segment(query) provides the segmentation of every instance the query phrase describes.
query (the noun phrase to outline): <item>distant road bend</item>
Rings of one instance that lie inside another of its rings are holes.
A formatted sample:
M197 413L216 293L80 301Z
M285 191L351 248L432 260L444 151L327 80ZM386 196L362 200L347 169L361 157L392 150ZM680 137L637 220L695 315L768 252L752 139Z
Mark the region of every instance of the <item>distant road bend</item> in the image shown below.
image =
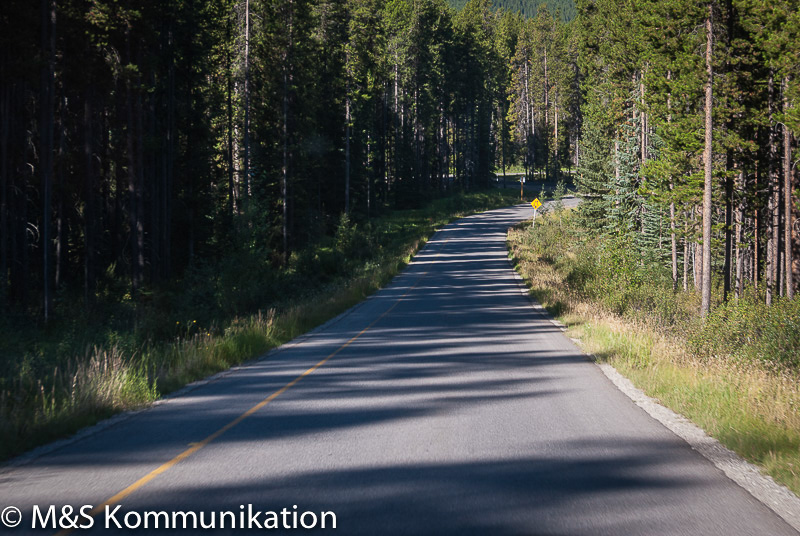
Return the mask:
M12 504L22 510L23 523L3 534L29 533L33 505L85 505L121 506L120 512L176 511L237 512L244 509L335 512L338 534L391 534L716 535L788 535L796 532L621 393L522 293L507 260L506 229L531 214L531 206L518 206L464 218L439 231L402 274L386 287L341 317L259 360L16 468L0 472L0 509ZM72 534L131 533L105 529L101 513L92 529Z

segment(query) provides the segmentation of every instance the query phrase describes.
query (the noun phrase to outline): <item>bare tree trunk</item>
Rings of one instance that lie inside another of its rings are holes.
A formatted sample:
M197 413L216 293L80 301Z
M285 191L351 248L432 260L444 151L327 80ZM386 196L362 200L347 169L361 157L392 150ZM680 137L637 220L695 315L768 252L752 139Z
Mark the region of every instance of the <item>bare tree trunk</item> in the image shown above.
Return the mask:
M504 114L502 114L502 108L501 110L501 155L503 178L503 188L506 189L506 165L505 142L505 131L506 131Z
M708 15L706 21L706 67L707 77L705 91L705 136L704 169L703 223L702 293L701 316L705 316L710 312L711 298L711 255L712 179L712 164L713 156L712 137L713 121L712 117L713 103L713 68L712 64L713 42L713 4L708 3Z
M65 264L67 253L67 243L65 217L64 197L66 145L66 133L65 122L67 100L66 96L62 94L58 108L58 147L56 151L57 158L54 163L54 172L56 179L56 186L54 190L56 225L55 233L54 284L53 290L57 291L61 288L65 274Z
M350 186L351 164L351 106L350 83L350 76L348 72L346 83L345 112L345 213L350 213Z
M735 298L738 302L742 294L743 288L743 253L741 247L743 228L743 210L742 201L738 200L736 204L735 217L735 257L736 267L734 293ZM744 191L744 171L740 169L738 176L737 191Z
M672 269L673 291L677 291L678 287L677 243L676 235L675 212L675 205L674 201L670 203L670 217L671 255ZM672 183L670 183L670 189L672 189Z
M786 296L789 300L794 298L793 263L793 254L792 233L793 227L792 202L792 175L791 156L792 134L785 122L783 123L784 144L783 166L784 182L784 216L785 220L784 227L785 276ZM789 80L786 76L783 81L783 102L784 112L787 113L789 108L789 103L787 93Z
M723 272L723 301L727 302L729 294L732 288L733 236L733 203L734 187L733 180L730 174L726 174L725 181L725 227L724 234L725 238ZM732 154L730 150L727 153L727 170L730 171L732 162Z
M365 156L366 160L366 178L367 194L366 198L367 210L367 219L371 218L371 202L372 190L373 172L371 168L372 164L371 143L371 138L369 132L367 135L366 148L366 152Z
M168 74L167 124L166 167L164 181L164 189L161 208L162 213L161 242L163 251L162 258L163 278L168 279L172 272L171 261L172 199L172 186L174 182L175 152L177 130L176 119L175 56L172 23L169 25L169 40L170 50Z
M527 60L525 63L525 74L524 78L525 86L525 96L524 98L526 110L525 131L526 150L525 161L525 180L529 180L528 170L532 163L531 152L532 141L534 129L533 128L533 117L531 109L529 86L529 68Z
M398 155L399 151L401 136L401 130L403 126L403 119L400 108L399 101L399 61L396 56L394 67L394 104L393 125L394 129L393 144L393 159L394 182L397 182L400 172L400 164ZM458 167L457 162L455 167Z
M288 36L287 49L285 53L283 80L283 123L282 127L283 143L283 162L281 186L282 206L282 229L283 263L288 263L288 234L289 230L288 219L289 213L288 209L289 155L289 108L290 72L292 64L293 30L293 0L288 0L287 26Z
M283 259L285 265L288 261L288 72L284 72L283 80L282 129L283 142L282 159L281 191L282 207L282 237Z
M549 136L549 83L547 59L547 48L545 45L543 58L544 60L544 110L545 144L547 144L547 139ZM549 147L546 147L545 156L545 180L550 180L549 152L550 154Z
M136 145L137 170L136 177L137 184L136 189L136 226L135 233L137 245L136 250L137 254L134 258L137 265L137 271L140 287L144 284L145 276L145 243L144 239L145 233L145 205L144 176L145 172L144 161L144 151L143 102L142 104L143 97L141 89L141 81L136 82L140 88L137 92L136 99L136 107L135 111L137 144ZM141 55L141 48L139 48L137 56L137 63L142 66Z
M688 228L688 215L685 214L684 228L683 251L683 288L684 292L688 292L688 268L690 253L689 249Z
M11 120L10 115L12 94L12 86L0 83L0 303L5 303L7 297L9 273L9 201L8 197L9 145L9 136L11 128ZM5 64L0 62L0 79L5 79Z
M702 294L703 285L702 274L702 244L699 242L693 242L693 266L694 288Z
M761 245L760 234L760 222L758 206L753 207L753 214L754 230L752 264L751 273L754 290L758 291L759 275L760 250ZM758 191L760 171L758 165L758 160L756 160L755 165L756 166L754 178L755 184L755 190Z
M84 241L85 247L84 270L84 299L88 306L93 302L95 290L95 268L96 264L95 257L95 227L96 223L95 180L93 122L93 97L94 99L91 82L86 89L84 105L84 160L86 177L85 182L85 214Z
M250 105L250 68L249 53L250 21L249 4L250 0L245 0L245 68L245 80L244 95L245 99L244 114L244 159L243 166L244 170L242 200L242 204L246 207L250 192L250 140L249 127Z
M50 254L51 250L51 218L53 167L54 106L55 80L54 82L56 43L56 0L42 0L42 50L47 60L42 69L41 128L40 137L40 162L42 181L42 226L43 278L43 310L45 323L50 319L52 302L50 274L51 266Z
M22 173L19 182L13 181L12 186L16 199L17 211L15 241L17 258L15 264L17 268L15 278L12 272L11 289L15 291L15 296L17 303L21 304L23 308L27 306L28 302L30 267L30 240L27 226L29 221L27 187L32 184L34 179L32 162L33 158L30 154L30 148L33 144L32 139L31 129L28 129L22 147L23 157L21 162L22 166ZM23 86L20 102L24 102L26 90Z
M138 205L140 200L139 183L139 165L137 141L137 132L136 109L134 99L134 82L129 74L126 81L126 144L128 163L129 229L131 252L131 273L132 295L137 295L141 285L141 278L138 259L140 258L138 232L140 226ZM126 33L126 44L127 62L132 63L130 36L129 29Z
M233 60L231 51L228 50L226 56L226 128L227 146L226 157L228 170L228 183L227 187L228 199L228 213L232 221L235 213L234 194L234 140L233 95L233 88L234 84L233 77ZM227 37L229 41L232 40L232 22L230 16L227 23Z
M645 164L647 155L646 114L644 110L645 103L644 96L645 89L643 80L644 76L644 72L642 72L640 78L640 99L641 103L640 120L640 127L641 131L640 136L641 142L641 148L640 163L642 166Z
M673 280L673 291L677 291L678 287L677 247L676 235L675 231L676 227L675 222L675 205L674 200L671 200L670 205L670 219L671 241L672 278ZM672 117L671 112L671 89L667 97L667 103L668 115L667 120L670 124ZM672 178L670 178L669 188L671 193L674 189L674 184ZM668 85L671 80L671 71L667 71L667 75Z
M555 160L554 164L555 174L555 178L558 179L560 175L559 151L558 136L559 119L558 114L558 94L556 94L556 98L554 104L554 132L555 136L554 145L554 152Z
M780 185L776 165L778 155L776 143L774 116L774 77L771 70L769 78L768 85L769 99L768 97L769 130L768 142L769 154L769 196L767 220L768 229L767 258L766 304L771 305L780 286L778 276L780 260L779 256L780 232Z

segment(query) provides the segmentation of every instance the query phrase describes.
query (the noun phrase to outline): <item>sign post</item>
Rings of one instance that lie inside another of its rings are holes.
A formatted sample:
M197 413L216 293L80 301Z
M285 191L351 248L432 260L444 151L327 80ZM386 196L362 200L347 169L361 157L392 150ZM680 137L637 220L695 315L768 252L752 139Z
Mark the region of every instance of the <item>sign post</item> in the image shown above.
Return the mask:
M525 178L526 177L522 176L520 178L520 199L522 202L523 198L523 186L525 182Z
M536 217L538 209L539 208L541 207L541 203L538 198L536 198L531 202L531 206L532 206L534 211L534 215L531 229L534 229Z

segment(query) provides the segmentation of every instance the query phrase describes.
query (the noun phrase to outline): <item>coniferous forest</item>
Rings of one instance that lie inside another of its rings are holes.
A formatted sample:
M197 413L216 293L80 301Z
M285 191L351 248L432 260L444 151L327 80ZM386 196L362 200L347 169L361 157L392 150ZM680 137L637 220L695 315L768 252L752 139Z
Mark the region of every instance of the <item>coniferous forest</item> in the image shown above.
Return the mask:
M574 0L492 0L492 7L521 14L524 18L532 18L536 16L541 5L553 15L558 17L565 21L570 21L575 18L576 12L576 8ZM448 0L449 5L458 10L462 9L468 2L468 0Z
M491 174L512 163L554 174L564 167L579 166L577 182L587 201L582 211L599 226L641 231L637 244L669 259L676 286L703 286L714 272L723 276L725 292L738 295L748 285L764 288L766 301L794 291L796 135L798 128L798 9L795 1L705 3L578 1L578 19L565 25L542 5L533 19L528 4L495 10L488 0L474 1L455 12L442 0L350 0L135 2L9 0L3 8L0 264L0 299L8 308L51 316L58 293L79 292L89 307L108 279L127 278L131 297L181 275L196 260L223 256L232 248L255 248L268 253L274 266L286 265L292 252L332 232L342 212L366 219L391 207L412 207L425 197L488 186Z
M2 230L0 299L11 310L32 312L46 320L57 314L59 301L83 300L89 309L99 296L145 301L153 289L181 277L189 266L245 249L267 257L272 268L286 267L295 253L335 231L342 213L361 222L392 208L407 208L450 192L486 188L494 171L522 160L551 174L567 166L574 153L580 120L577 58L567 27L544 10L528 23L519 13L492 10L489 1L473 2L457 13L442 0L406 1L349 0L126 2L44 0L3 3L2 62Z
M111 322L124 314L112 306L122 304L140 326L141 312L172 307L189 287L196 293L211 280L227 293L240 292L242 300L219 310L228 315L251 313L267 305L256 298L280 296L285 280L278 276L313 264L316 278L326 265L314 248L394 211L418 208L429 200L488 188L509 168L522 169L529 179L571 180L583 200L578 212L584 225L598 235L613 237L647 263L670 274L674 290L701 294L700 314L708 314L716 300L736 299L747 293L768 304L794 296L800 277L800 201L796 190L800 117L800 6L799 0L661 1L581 0L570 2L403 0L4 0L0 15L0 293L5 331L27 323L45 329L53 322L99 315ZM260 295L242 282L255 273L274 288Z
M800 16L797 2L754 1L694 4L685 2L641 2L635 7L622 2L580 2L576 28L582 93L582 115L579 182L585 195L584 217L631 238L631 247L670 267L674 288L698 289L702 296L701 315L710 311L712 286L719 276L722 298L740 297L746 288L759 292L768 305L779 296L793 297L798 283L798 199L796 191L797 135L800 130L797 71L800 66Z

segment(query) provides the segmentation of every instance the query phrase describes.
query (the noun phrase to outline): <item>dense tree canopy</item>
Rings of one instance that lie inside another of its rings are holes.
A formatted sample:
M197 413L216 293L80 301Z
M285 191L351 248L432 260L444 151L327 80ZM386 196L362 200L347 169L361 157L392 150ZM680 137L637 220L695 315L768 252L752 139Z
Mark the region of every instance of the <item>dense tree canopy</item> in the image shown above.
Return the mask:
M519 13L493 9L490 0L473 0L458 12L441 0L209 0L170 1L43 0L37 3L12 0L3 7L0 106L2 111L0 257L0 299L14 309L50 317L61 302L81 297L88 307L98 299L147 301L152 290L180 278L188 266L244 251L262 258L275 270L288 265L292 254L335 230L342 212L359 222L389 209L415 206L423 198L489 186L492 171L520 160L509 112L509 85L517 41L527 23ZM542 11L537 21L562 41L565 30ZM554 115L537 111L538 125L552 124ZM568 140L561 130L559 159L566 159ZM564 111L568 99L558 89L555 106ZM547 136L542 136L537 155L555 143ZM559 74L551 76L552 84L562 84Z
M566 22L573 20L576 15L575 0L493 0L492 4L494 8L500 8L515 13L519 13L527 18L533 18L537 16L541 7L548 9L552 14L559 14L561 19ZM469 0L448 0L449 5L457 9L461 9L467 4Z
M555 178L577 167L576 181L585 201L580 212L595 229L628 242L648 262L671 268L676 287L701 286L703 275L720 274L725 293L741 294L747 286L764 292L765 301L792 294L797 283L796 152L800 12L797 0L715 2L580 0L572 23L571 3L471 0L456 10L444 0L40 0L6 0L0 20L0 298L9 308L48 319L61 301L81 298L89 309L98 298L140 302L197 263L245 251L271 270L289 265L293 254L335 230L342 214L362 222L385 210L414 206L420 199L489 186L492 175L518 164L531 176Z

